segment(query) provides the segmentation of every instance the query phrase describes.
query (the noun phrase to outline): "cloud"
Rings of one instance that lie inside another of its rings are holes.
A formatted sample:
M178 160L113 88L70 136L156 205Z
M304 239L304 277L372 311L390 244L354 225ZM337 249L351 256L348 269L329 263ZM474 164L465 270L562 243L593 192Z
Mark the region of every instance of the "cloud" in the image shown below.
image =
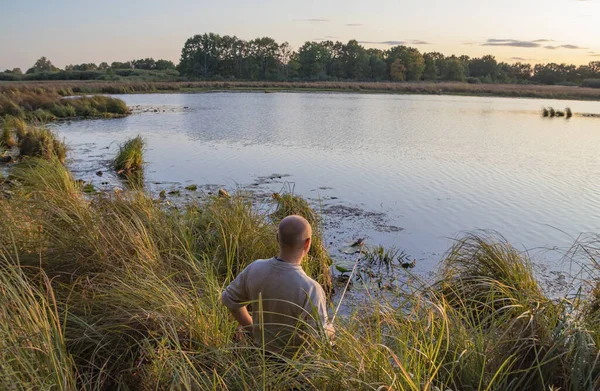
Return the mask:
M578 45L566 44L565 45L553 46L545 46L544 48L551 50L555 50L560 48L576 50L581 50L586 49L588 48L577 46Z
M425 41L419 40L411 40L410 43L414 45L429 45L430 43Z
M408 42L402 41L358 41L358 43L365 44L370 44L387 45L391 46L400 45L406 44Z
M600 53L593 53L589 55L592 57L600 57Z
M336 39L340 37L336 36L325 36L325 38L330 39Z
M512 57L509 59L519 61L532 61L532 59L529 59L521 57Z
M489 39L484 43L480 46L509 46L513 47L532 48L540 47L540 44L533 41L525 41L510 39Z
M348 23L344 25L350 27L356 27L364 25L360 23Z
M294 21L299 22L309 22L314 23L329 22L329 20L328 19L318 18L307 18L303 19L294 19Z
M554 42L555 42L554 40L550 39L539 39L531 41L531 42L537 43Z

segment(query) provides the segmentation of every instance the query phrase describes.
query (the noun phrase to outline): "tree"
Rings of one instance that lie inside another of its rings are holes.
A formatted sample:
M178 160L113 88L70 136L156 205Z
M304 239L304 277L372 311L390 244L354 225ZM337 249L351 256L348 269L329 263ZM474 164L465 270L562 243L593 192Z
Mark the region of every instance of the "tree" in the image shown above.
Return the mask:
M206 34L200 35L196 35L188 39L183 47L179 65L178 65L180 73L184 75L208 78L217 74L221 55L221 36L213 33Z
M101 70L106 70L110 68L107 62L102 62L98 65L98 69Z
M471 59L468 63L469 72L469 76L476 77L484 77L488 76L493 78L496 74L496 71L498 64L494 56L488 55L479 58L475 58Z
M43 56L36 61L32 68L28 69L26 73L29 74L41 72L53 72L58 70L51 62L50 60Z
M398 58L391 64L390 69L390 76L392 81L405 81L406 79L406 68L400 58Z
M132 69L132 65L131 62L127 61L129 62L112 62L110 67L112 68L110 69Z
M462 60L454 55L444 59L441 64L441 76L442 80L451 81L465 81L465 66Z
M314 42L306 42L299 50L297 56L297 60L299 64L299 72L300 76L309 79L326 78L327 74L327 68L332 57L332 53L327 47L320 43Z
M133 60L131 63L134 69L151 70L155 69L156 67L156 63L154 59L152 58L147 58L143 59Z
M423 54L424 62L425 67L422 76L422 80L435 81L438 77L438 68L436 64L436 60L433 52Z
M19 68L13 68L12 70L6 69L3 73L16 75L21 75L23 74L21 69Z
M386 76L387 67L383 51L378 49L368 49L367 53L369 60L369 73L368 77L372 80L377 80L375 81L386 79L387 75Z
M176 68L174 63L172 61L161 59L157 60L156 59L155 68L157 70L163 70L174 69Z
M405 80L410 81L415 81L420 79L425 67L424 59L421 53L417 49L399 45L401 46L396 46L388 50L387 54L388 62L390 65L390 77L393 79L391 71L391 64L392 64L399 60L404 67Z
M342 46L339 58L341 63L342 73L342 77L345 79L351 79L358 80L366 78L369 72L369 58L365 49L355 40L350 40L347 44Z

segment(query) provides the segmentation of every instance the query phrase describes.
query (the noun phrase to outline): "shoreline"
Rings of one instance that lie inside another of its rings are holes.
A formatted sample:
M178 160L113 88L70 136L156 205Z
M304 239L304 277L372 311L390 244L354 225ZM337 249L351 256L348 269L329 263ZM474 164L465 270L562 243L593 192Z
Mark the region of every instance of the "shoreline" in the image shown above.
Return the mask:
M240 92L270 93L279 92L313 92L413 95L440 95L545 99L595 101L600 101L600 89L565 86L506 84L471 84L464 82L446 82L442 83L418 82L291 82L236 81L153 82L132 81L116 82L81 81L39 81L37 82L0 82L0 92L4 89L50 88L55 89L70 89L74 95L107 94L111 95L153 93L195 93Z

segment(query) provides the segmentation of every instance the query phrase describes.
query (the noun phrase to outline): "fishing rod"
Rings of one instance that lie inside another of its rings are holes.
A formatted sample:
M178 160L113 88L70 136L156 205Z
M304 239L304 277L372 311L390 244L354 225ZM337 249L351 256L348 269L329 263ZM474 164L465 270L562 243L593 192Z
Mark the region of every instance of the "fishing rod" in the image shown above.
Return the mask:
M360 250L359 250L357 258L352 269L348 280L340 298L340 299L330 323L333 324L337 315L343 300L350 284L352 280L353 275L355 272L358 265L358 263L362 255L363 251L364 244L364 240L359 240L359 246Z

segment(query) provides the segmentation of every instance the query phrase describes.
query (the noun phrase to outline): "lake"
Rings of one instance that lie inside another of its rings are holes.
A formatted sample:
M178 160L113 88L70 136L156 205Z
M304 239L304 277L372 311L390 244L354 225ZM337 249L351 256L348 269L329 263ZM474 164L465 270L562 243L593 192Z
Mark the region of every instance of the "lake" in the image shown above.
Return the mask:
M365 237L369 245L395 246L418 260L416 271L431 272L457 235L477 229L497 230L519 249L527 249L549 270L566 270L556 251L568 248L581 232L600 232L600 118L541 118L541 108L548 105L561 110L568 106L576 113L600 113L600 102L564 101L477 97L318 93L220 93L196 94L151 94L118 96L137 112L124 119L63 122L54 126L72 148L70 164L76 176L92 182L100 188L113 186L117 180L109 175L98 178L94 172L108 169L109 159L115 154L117 143L140 133L148 142L146 179L153 191L180 189L194 182L208 192L224 185L228 188L245 187L265 196L286 187L310 199L324 214L327 241L334 256L345 258L337 249L356 237ZM182 197L193 198L197 195L185 191Z

